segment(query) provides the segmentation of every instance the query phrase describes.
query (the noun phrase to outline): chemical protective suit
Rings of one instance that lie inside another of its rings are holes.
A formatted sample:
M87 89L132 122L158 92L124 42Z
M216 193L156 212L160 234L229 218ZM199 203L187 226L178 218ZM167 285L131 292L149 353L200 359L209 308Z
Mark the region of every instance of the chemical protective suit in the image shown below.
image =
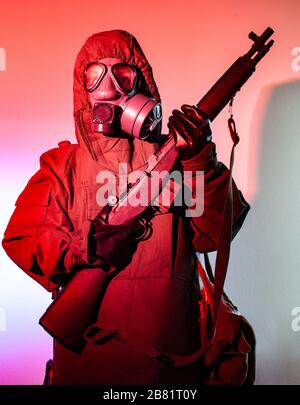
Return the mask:
M30 180L16 202L16 207L5 232L3 247L14 262L31 277L49 291L55 290L70 272L97 266L97 261L90 260L89 237L91 223L101 208L95 199L99 185L96 181L97 174L103 170L109 170L117 174L119 162L128 164L128 172L145 168L147 160L156 150L157 144L130 137L109 137L102 134L93 134L90 128L90 105L83 81L83 73L89 63L106 58L118 58L138 68L145 82L141 91L159 101L160 97L152 75L152 70L135 38L126 32L116 30L93 35L86 42L78 55L74 71L74 109L77 143L73 144L67 141L60 142L59 147L48 151L41 156L39 170ZM140 242L128 265L110 282L100 308L96 325L106 330L117 330L150 347L173 354L187 355L199 349L199 299L195 251L207 252L216 250L229 172L223 164L217 162L214 143L208 141L196 155L179 163L184 170L204 170L204 211L201 216L185 218L182 210L174 208L159 211L152 220L152 233L149 238ZM133 384L200 383L201 361L176 369L152 359L132 344L112 338L101 338L101 333L98 339L90 339L80 354L74 353L56 341L54 347L53 384ZM233 184L233 234L239 230L250 207Z

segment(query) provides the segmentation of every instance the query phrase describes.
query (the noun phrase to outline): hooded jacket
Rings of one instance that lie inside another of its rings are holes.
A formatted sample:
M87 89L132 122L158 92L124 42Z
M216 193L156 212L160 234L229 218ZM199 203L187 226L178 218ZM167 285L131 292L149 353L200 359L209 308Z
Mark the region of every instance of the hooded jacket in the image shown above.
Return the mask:
M160 97L152 74L152 70L135 38L125 31L114 30L91 35L79 52L74 69L74 113L77 144L64 141L59 143L59 147L45 152L40 159L40 169L30 180L16 202L16 208L5 231L3 246L9 256L20 268L49 291L55 290L62 282L66 274L84 268L91 268L96 265L89 262L88 241L91 220L95 218L101 208L97 203L96 194L101 185L96 180L98 173L103 170L118 171L118 162L127 163L128 172L145 168L149 157L156 149L158 145L135 139L99 136L94 137L90 128L91 107L83 86L83 71L88 63L107 57L120 58L140 69L143 77L143 92L159 101ZM190 354L199 348L199 292L196 270L196 251L205 252L216 250L224 203L229 172L223 164L217 162L214 142L209 142L197 156L181 163L184 170L204 170L204 213L199 217L185 218L181 210L172 208L158 212L152 220L152 233L149 239L141 241L129 265L110 282L99 310L96 325L99 330L118 330L140 342L161 351L183 355ZM199 383L201 362L177 369L168 367L162 363L147 357L139 348L125 341L106 337L99 334L90 339L81 354L75 354L56 341L54 347L53 384L136 384ZM241 226L250 207L233 183L233 230L234 236Z

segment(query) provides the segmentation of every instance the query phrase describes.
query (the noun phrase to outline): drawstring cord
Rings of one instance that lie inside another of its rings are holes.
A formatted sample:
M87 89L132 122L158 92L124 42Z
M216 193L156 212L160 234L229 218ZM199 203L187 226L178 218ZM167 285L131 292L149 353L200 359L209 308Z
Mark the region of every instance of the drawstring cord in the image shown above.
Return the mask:
M96 161L97 159L97 157L93 148L91 147L86 130L83 118L83 112L87 110L85 109L87 108L83 107L75 113L75 120L78 126L79 131L84 142L87 148L91 155L92 159Z

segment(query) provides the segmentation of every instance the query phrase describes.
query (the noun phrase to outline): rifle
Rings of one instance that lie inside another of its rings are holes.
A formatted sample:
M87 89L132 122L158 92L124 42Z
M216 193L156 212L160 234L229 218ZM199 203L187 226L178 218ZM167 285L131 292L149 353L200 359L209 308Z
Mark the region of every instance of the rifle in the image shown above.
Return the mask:
M80 352L85 344L84 334L90 324L95 320L103 297L109 282L116 273L114 268L107 270L100 268L89 268L75 272L62 290L54 300L39 321L46 331L56 339L75 352ZM156 209L152 204L163 188L169 173L174 167L179 157L173 138L168 136L166 140L148 160L147 168L137 181L132 185L126 193L120 196L115 206L106 205L94 219L114 225L135 221L142 224L146 217L149 218L149 212L154 215ZM266 54L273 44L273 40L268 41L274 31L269 27L259 36L250 31L248 37L254 42L247 53L237 59L209 90L201 100L197 103L197 107L212 121L230 101L254 72L257 64ZM157 189L153 190L153 182L151 183L151 171L166 172L161 182L156 184ZM137 194L149 196L147 204L142 205L130 204Z

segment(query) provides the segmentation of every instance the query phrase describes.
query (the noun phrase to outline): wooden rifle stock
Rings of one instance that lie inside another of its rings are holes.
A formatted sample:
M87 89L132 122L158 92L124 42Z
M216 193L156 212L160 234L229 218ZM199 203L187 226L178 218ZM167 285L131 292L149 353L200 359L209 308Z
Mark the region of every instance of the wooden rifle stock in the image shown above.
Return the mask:
M95 320L100 304L113 273L113 269L108 272L100 268L93 268L76 271L62 291L52 303L41 318L39 322L53 337L75 352L79 352L85 344L84 334L89 325ZM274 42L273 39L266 43L273 33L272 28L267 28L260 37L253 32L249 33L249 37L254 43L246 54L238 58L197 104L198 108L212 121L234 96L253 73L256 65L270 49ZM120 224L130 220L130 216L134 218L141 217L151 203L144 207L131 207L123 201L130 202L130 195L139 191L143 192L143 187L148 190L149 186L147 182L150 177L151 170L172 170L178 158L178 154L173 139L168 138L158 151L150 157L144 177L132 187L124 198L105 215L111 224ZM100 211L99 218L103 217Z

